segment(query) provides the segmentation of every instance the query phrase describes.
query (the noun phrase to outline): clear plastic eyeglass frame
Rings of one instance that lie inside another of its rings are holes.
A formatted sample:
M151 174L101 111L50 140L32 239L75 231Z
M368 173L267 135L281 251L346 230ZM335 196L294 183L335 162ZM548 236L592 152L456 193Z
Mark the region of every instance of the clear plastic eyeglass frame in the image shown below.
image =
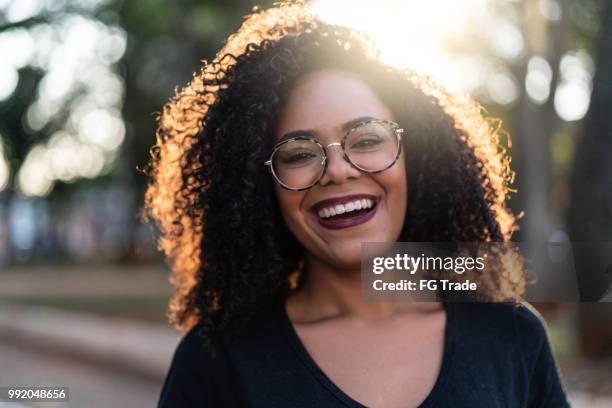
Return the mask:
M317 185L326 173L328 162L328 158L327 149L331 147L340 146L343 152L343 159L359 171L370 174L379 173L392 167L397 161L401 153L402 147L401 139L404 129L400 128L398 124L392 121L376 119L370 119L356 124L347 130L340 142L334 142L324 145L314 138L306 136L299 136L284 140L275 145L269 159L264 164L269 170L276 182L282 187L287 190L294 191L302 191L307 190ZM352 162L349 156L346 154L345 145L347 139L351 133L360 127L370 123L378 123L390 125L394 132L397 139L397 152L392 162L383 168L374 170L365 169ZM297 140L308 140L314 142L321 148L322 154L322 162L323 170L318 178L314 182L307 186L302 188L294 188L287 185L279 178L275 172L272 163L276 153L283 145Z

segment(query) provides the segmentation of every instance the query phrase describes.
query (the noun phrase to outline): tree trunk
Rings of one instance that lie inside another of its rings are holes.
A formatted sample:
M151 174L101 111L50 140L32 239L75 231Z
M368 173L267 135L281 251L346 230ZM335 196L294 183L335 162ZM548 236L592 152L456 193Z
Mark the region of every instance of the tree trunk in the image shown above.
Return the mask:
M583 262L577 264L581 296L584 300L595 301L605 292L612 280L612 274L606 273L605 260L612 266L612 254L609 250L612 243L612 45L612 3L604 2L596 60L596 66L590 108L584 120L584 130L582 138L577 146L572 178L572 200L568 220L569 230L572 241L581 241L584 249ZM584 353L590 356L612 355L612 303L583 303L580 309L581 339ZM599 264L595 265L595 260L603 260Z

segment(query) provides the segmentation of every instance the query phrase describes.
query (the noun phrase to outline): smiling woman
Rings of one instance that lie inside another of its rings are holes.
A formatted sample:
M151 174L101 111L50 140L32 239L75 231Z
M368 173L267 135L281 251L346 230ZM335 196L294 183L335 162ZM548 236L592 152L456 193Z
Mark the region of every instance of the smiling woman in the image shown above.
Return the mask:
M161 115L146 199L147 209L162 231L160 245L171 262L176 290L168 314L179 329L188 331L176 351L160 397L160 406L471 406L567 406L543 323L528 306L517 301L523 287L522 275L506 269L500 260L477 282L492 303L365 302L361 296L360 267L362 242L422 241L427 242L507 242L515 228L515 218L506 205L512 173L498 143L495 122L483 118L480 106L470 99L457 99L425 77L383 65L376 57L372 44L359 32L322 22L302 3L287 3L252 14L211 63L165 106Z

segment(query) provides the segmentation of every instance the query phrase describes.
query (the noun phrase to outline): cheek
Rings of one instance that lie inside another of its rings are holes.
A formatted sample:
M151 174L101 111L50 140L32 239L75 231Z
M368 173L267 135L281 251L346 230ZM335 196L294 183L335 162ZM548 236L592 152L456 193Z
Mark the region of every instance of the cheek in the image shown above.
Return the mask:
M386 172L382 172L387 176L386 182L388 191L399 199L401 195L404 202L406 200L407 184L407 176L405 163L404 158L402 154L395 165Z
M304 198L305 192L294 192L285 190L277 186L276 189L276 194L280 210L283 218L285 222L294 235L299 238L300 232L300 224L302 226L304 217L301 211L301 205Z
M403 155L398 160L397 164L391 168L387 174L383 173L386 177L383 184L389 198L390 210L395 222L403 224L402 220L404 219L407 208L407 192L408 188L407 183L407 175Z

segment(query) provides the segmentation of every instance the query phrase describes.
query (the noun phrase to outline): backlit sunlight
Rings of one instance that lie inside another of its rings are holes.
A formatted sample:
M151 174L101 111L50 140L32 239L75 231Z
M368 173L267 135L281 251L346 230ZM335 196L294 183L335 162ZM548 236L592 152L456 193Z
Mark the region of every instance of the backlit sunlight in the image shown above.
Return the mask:
M487 0L455 0L451 1L439 0L420 1L416 0L357 1L337 0L318 0L313 3L313 10L326 21L358 28L367 31L377 42L381 50L381 57L386 63L397 66L415 69L435 77L446 86L456 91L469 91L471 81L465 79L474 73L466 73L470 68L463 59L459 61L449 52L449 48L455 45L458 39L462 39L474 24L484 24L487 20ZM516 44L504 45L510 48L517 48ZM519 40L518 48L522 47L522 41Z

